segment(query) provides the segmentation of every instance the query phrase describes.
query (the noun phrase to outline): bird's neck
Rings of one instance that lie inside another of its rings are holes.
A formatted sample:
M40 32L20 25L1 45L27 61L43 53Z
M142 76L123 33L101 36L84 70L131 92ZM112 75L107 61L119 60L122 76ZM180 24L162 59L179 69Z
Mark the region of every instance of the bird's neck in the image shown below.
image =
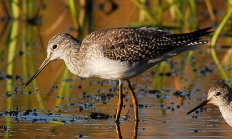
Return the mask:
M76 50L72 49L72 51L71 51L66 55L65 59L63 59L67 67L70 71L72 73L81 77L88 77L86 73L85 67L86 67L85 57L84 53L79 53L79 50Z
M220 111L221 112L223 117L228 124L232 127L232 107L229 105L223 107L219 107Z
M76 75L79 75L78 71L81 71L79 70L81 66L81 64L79 59L79 55L78 50L72 49L71 48L69 52L64 55L66 55L63 60L64 60L65 63L67 67L70 71L72 73Z

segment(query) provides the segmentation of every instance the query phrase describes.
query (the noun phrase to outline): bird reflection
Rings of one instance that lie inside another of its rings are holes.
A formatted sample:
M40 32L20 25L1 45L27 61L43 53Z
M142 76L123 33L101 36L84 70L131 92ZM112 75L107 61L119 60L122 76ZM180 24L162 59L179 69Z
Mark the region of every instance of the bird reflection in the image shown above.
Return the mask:
M134 128L133 132L132 139L137 139L138 123L137 119L134 123ZM115 123L116 127L117 137L117 139L122 139L123 138L122 135L120 128L120 124L119 123Z

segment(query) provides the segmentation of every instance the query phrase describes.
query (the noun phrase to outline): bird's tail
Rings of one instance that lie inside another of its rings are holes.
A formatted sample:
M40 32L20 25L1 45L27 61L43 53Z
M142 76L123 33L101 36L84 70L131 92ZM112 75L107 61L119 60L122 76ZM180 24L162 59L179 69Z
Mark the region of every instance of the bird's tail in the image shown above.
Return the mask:
M170 37L171 39L175 41L176 45L183 46L187 45L188 46L194 46L204 44L211 42L211 40L202 40L202 38L201 37L211 33L214 31L208 31L213 27L208 27L203 29L202 29L192 32L188 33L178 34L167 35L166 37Z
M173 42L175 47L176 48L172 50L165 53L161 56L157 58L150 60L149 63L157 63L164 60L168 59L179 54L183 52L186 52L191 50L195 50L199 48L199 45L205 44L211 42L211 40L202 40L202 38L201 37L211 33L214 31L208 31L212 28L210 27L207 28L201 29L193 32L181 34L165 34L165 36L167 39L171 39Z

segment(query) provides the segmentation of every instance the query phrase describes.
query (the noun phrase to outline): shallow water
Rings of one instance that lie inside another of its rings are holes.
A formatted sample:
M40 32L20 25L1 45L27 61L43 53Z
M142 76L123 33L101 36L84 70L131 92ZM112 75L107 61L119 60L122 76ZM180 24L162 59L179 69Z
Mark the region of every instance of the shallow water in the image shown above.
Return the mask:
M98 79L82 79L78 77L74 79L71 77L69 81L75 84L71 86L59 86L53 87L53 90L45 89L51 87L44 85L40 88L46 91L39 91L43 101L42 104L38 101L37 92L33 90L33 85L29 85L28 89L32 92L25 91L21 84L21 80L15 80L13 87L18 89L18 91L13 91L13 95L7 97L5 89L3 85L6 80L1 80L1 90L2 94L1 103L1 109L2 115L0 118L0 124L2 128L0 136L10 136L11 138L44 137L52 137L56 138L75 137L81 136L91 138L113 138L117 137L116 126L114 123L114 115L116 110L117 98L117 82ZM171 70L172 76L155 76L156 72L154 67L140 76L136 77L132 80L139 103L139 114L140 120L137 131L138 138L220 138L224 138L231 135L231 128L223 119L217 107L208 104L207 109L203 109L203 112L186 115L186 113L201 102L206 98L206 94L209 88L215 81L220 80L215 63L202 62L198 69L204 70L205 66L212 70L206 76L193 71L192 67L186 65L191 65L192 63L185 62L184 70ZM133 110L131 102L131 98L128 92L128 88L124 87L124 102L125 107L123 108L120 127L123 138L131 138L134 133L134 123ZM163 86L159 94L153 89L153 78L162 78ZM94 113L103 113L109 115L108 119L91 119L89 114ZM9 101L12 101L12 109L17 110L18 114L3 113L8 108ZM58 92L60 88L72 88L71 92L65 92L64 97L58 97ZM204 57L207 59L210 58L210 54L199 54L202 50L197 51L199 58ZM179 62L176 57L173 62L177 61L173 68L178 69ZM193 63L199 63L200 59L195 59ZM48 67L45 72L51 72ZM62 79L57 82L68 81ZM195 77L197 77L196 81L191 80ZM31 113L27 112L30 107ZM103 96L108 96L102 100ZM83 109L81 112L80 107Z
M65 12L65 5L59 6L53 3L48 5L43 11L42 24L35 26L29 25L19 19L18 23L2 21L0 25L1 30L7 30L16 24L21 27L16 39L13 37L12 41L7 41L8 33L4 33L1 37L0 82L0 136L6 138L116 138L122 136L122 138L133 138L137 130L137 138L229 138L232 136L231 127L224 121L218 108L212 105L208 105L199 111L186 116L187 112L203 101L207 96L208 89L216 82L225 80L214 61L207 45L200 46L200 49L192 53L184 53L158 65L150 69L141 75L131 79L139 104L139 120L137 129L134 120L133 107L131 102L131 98L126 83L124 83L124 106L121 114L120 125L115 125L114 120L118 98L118 82L94 78L87 79L75 76L68 72L62 61L55 61L49 64L33 83L24 89L23 85L40 65L46 56L46 46L47 42L54 33L68 31L75 36L76 32L71 30L73 24L70 14ZM135 17L130 19L133 8L128 8L132 3L122 2L120 8L116 12L104 17L102 12L95 7L94 12L94 30L112 27L127 26ZM231 48L225 48L221 47L225 43L220 43L216 48L220 60L223 64L225 72L230 76L230 64L224 64L229 61ZM11 54L14 54L13 70L12 75L9 68L12 63L8 61ZM12 45L13 40L18 40L15 53L10 48ZM65 20L58 23L56 19L64 14ZM201 28L211 25L207 21L200 24ZM86 30L90 29L86 27L85 34L88 34ZM58 24L56 28L52 24ZM218 41L223 42L223 38ZM227 79L226 82L231 83Z

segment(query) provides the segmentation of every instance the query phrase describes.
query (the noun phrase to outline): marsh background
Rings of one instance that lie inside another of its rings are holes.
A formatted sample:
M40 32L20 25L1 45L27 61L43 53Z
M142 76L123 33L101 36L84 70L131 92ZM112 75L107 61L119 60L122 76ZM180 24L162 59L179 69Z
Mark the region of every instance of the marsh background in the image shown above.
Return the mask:
M232 24L231 16L232 12L232 1L226 0L126 0L48 0L1 0L0 5L0 126L0 138L76 138L80 137L95 138L117 138L119 133L114 122L114 118L118 97L118 82L95 78L86 79L71 74L67 69L63 61L59 60L50 63L40 75L26 89L22 86L38 68L46 56L47 43L52 36L59 32L67 32L81 40L88 34L96 30L118 27L131 27L154 26L160 29L174 33L184 33L211 26L215 32L203 38L213 40L211 44L201 46L199 50L181 54L166 62L161 63L131 80L139 103L139 116L141 120L138 125L137 132L137 138L228 138L232 136L231 127L225 122L216 106L210 105L190 115L185 114L206 98L208 89L217 81L224 81L231 86L232 68L231 64ZM124 107L121 115L125 116L121 118L120 131L122 138L132 138L134 133L133 109L131 105L131 99L126 86L124 92Z

